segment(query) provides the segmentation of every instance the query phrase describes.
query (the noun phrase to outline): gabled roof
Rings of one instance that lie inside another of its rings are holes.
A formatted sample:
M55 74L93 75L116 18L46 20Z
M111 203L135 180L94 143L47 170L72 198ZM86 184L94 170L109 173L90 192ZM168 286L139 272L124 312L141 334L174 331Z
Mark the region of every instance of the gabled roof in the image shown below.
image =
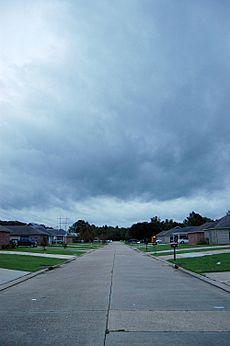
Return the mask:
M0 225L0 232L3 233L10 233L10 231L4 226Z
M58 229L48 228L44 230L48 233L46 234L49 234L51 236L65 236L66 234L66 232L64 230L60 229L56 230Z
M30 236L35 235L33 236L40 235L46 235L48 234L40 230L34 229L31 227L27 225L19 225L21 226L15 225L10 225L12 226L7 226L7 229L10 231L11 235L24 236Z
M209 229L211 228L215 228L216 224L217 226L218 221L219 220L215 221L207 222L203 224L200 226L198 226L197 232L204 232L204 231Z
M157 237L169 236L172 235L172 234L182 228L179 226L177 226L173 228L168 230L161 231L161 232L157 234Z
M178 230L174 231L174 234L181 233L189 233L196 232L196 231L198 227L196 226L187 226L182 228L181 228Z
M216 229L223 228L230 228L230 215L229 213L223 217L219 220L215 226Z
M44 232L48 235L51 236L65 236L66 234L66 232L62 229L55 229L51 227L46 227L46 226L33 223L30 223L29 226L34 229L37 230Z

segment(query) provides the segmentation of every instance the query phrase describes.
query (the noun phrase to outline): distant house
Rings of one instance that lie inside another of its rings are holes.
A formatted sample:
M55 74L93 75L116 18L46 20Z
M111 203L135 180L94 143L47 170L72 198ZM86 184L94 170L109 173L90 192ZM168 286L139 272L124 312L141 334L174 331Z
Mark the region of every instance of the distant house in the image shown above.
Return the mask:
M171 241L176 242L182 242L184 240L185 242L185 240L189 242L188 234L197 230L197 226L187 226L175 230L173 233L172 238L171 236Z
M230 244L230 212L228 212L226 216L223 217L208 227L207 226L204 230L205 234L205 238L207 239L210 244Z
M161 232L157 234L157 239L161 241L163 242L161 243L170 243L171 238L173 237L173 233L182 228L178 226L177 226L169 230L167 230L161 231Z
M5 227L1 225L0 226L0 247L1 249L8 246L10 242L10 231Z
M10 233L10 239L13 240L19 240L22 238L30 238L36 241L37 241L38 244L41 244L43 241L44 237L48 237L47 233L46 233L41 230L37 230L28 225L12 225L8 226L7 224L7 229Z
M189 244L196 244L209 243L209 239L208 238L206 233L205 235L205 230L209 230L207 229L212 228L218 223L215 221L211 222L207 222L202 225L199 226L192 230L188 233Z
M30 223L29 226L38 231L41 231L45 233L48 237L48 243L51 244L56 244L72 242L72 236L71 239L66 235L66 231L65 231L62 229L55 229L51 227L46 227L46 226L33 223Z

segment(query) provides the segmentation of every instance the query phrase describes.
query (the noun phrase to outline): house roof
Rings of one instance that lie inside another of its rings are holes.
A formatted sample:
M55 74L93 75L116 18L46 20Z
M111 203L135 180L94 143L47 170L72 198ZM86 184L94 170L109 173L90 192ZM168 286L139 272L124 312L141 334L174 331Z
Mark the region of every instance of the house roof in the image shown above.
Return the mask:
M7 229L10 231L11 235L23 236L42 235L47 235L47 233L46 233L41 230L34 229L31 227L27 225L10 225L12 226L7 226Z
M4 226L0 225L0 232L3 233L10 233L10 231Z
M185 227L184 227L174 231L173 233L175 234L182 233L189 233L196 232L196 231L198 227L196 226L187 226Z
M215 221L209 222L206 223L200 226L199 225L198 231L200 232L205 231L210 229L214 229L216 230L226 228L230 228L230 214L228 214L226 215L220 219Z
M45 227L44 225L34 224L36 223L33 223L29 224L30 227L38 231L41 231L50 236L65 236L66 234L66 232L62 229L55 229L51 227Z
M216 224L217 226L218 221L219 220L215 221L207 222L199 226L198 225L197 232L203 232L208 229L213 228L215 228Z
M219 220L215 226L216 229L223 228L230 228L230 215L229 213L223 217Z
M157 238L158 237L170 236L171 235L178 230L182 228L178 226L177 226L173 228L168 230L161 231L161 232L157 234Z
M45 230L50 236L65 236L66 234L66 232L64 230L60 229L56 230L58 229L48 228Z

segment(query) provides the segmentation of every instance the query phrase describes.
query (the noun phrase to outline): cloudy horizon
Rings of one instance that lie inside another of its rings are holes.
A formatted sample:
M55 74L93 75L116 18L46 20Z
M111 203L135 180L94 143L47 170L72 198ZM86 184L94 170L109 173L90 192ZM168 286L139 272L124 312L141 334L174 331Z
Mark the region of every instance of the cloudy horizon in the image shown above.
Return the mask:
M220 218L229 209L230 185L229 98L228 94L230 83L229 2L224 0L219 2L211 0L191 1L151 0L99 1L21 0L1 0L0 5L0 49L0 219L44 223L55 227L60 217L67 217L70 224L81 218L100 226L104 224L127 226L139 221L148 221L154 216L182 221L193 210L213 219Z

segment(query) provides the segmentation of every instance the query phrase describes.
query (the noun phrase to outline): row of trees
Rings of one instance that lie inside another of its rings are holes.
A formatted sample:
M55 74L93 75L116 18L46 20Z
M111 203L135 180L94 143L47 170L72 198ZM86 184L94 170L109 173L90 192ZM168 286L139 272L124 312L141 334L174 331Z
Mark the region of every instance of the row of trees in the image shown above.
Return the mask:
M156 217L151 218L150 222L141 222L134 224L129 228L121 227L116 226L116 227L106 225L101 227L95 226L94 224L90 225L87 221L81 220L76 221L73 225L69 227L69 232L79 234L80 239L86 242L90 242L95 239L104 240L108 239L115 240L127 240L133 238L141 240L141 239L148 240L153 236L159 233L164 230L168 230L177 226L183 227L188 226L198 226L203 224L212 220L199 214L192 211L186 219L181 223L179 223L171 219L166 219L162 221L159 217L155 216Z

